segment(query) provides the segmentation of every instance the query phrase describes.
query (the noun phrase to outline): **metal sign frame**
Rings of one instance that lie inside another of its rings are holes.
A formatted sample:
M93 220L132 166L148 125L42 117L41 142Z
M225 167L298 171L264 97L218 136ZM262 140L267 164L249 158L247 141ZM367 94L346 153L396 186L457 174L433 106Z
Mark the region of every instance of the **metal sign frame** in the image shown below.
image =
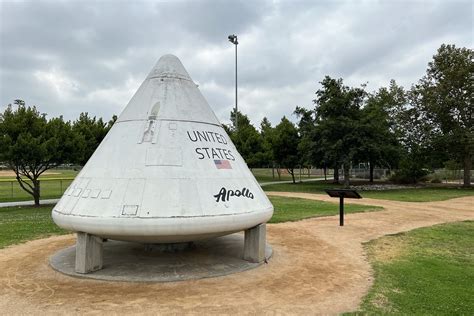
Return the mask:
M331 197L338 197L340 200L339 215L340 213L340 226L344 226L344 198L350 198L361 199L362 197L356 190L350 189L326 189L325 192Z

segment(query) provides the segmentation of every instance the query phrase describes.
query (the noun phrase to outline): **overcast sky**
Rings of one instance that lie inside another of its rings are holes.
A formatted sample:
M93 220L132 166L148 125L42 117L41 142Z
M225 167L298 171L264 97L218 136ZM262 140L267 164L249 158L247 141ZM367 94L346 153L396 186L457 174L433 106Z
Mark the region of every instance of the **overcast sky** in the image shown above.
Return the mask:
M50 116L62 115L67 119L74 119L83 111L106 119L121 112L160 56L170 53L178 56L221 121L227 123L234 103L234 46L227 41L227 35L238 34L239 78L239 108L257 126L265 115L275 124L284 115L290 116L296 106L312 107L312 100L323 76L342 77L346 84L356 86L368 82L368 91L387 85L392 78L407 88L424 75L427 64L442 43L473 47L473 1L304 1L126 1L0 1L0 111L19 97Z

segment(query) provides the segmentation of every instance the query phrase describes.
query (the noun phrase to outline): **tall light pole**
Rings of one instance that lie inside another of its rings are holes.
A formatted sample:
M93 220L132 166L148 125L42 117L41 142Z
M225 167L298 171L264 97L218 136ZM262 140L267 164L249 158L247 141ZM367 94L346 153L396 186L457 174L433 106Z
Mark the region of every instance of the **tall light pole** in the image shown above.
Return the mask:
M237 50L238 40L237 36L233 34L228 36L228 40L233 44L235 45L235 119L234 117L235 122L234 122L236 131L238 128L238 97L237 90L238 86L237 73Z

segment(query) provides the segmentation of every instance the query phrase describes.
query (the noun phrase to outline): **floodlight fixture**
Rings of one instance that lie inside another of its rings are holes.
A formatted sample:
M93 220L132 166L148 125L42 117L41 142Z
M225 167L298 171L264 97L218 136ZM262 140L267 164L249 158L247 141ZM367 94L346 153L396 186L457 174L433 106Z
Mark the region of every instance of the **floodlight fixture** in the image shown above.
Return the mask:
M236 35L232 34L233 35L229 35L228 38L228 39L232 44L237 45L238 45L238 37Z

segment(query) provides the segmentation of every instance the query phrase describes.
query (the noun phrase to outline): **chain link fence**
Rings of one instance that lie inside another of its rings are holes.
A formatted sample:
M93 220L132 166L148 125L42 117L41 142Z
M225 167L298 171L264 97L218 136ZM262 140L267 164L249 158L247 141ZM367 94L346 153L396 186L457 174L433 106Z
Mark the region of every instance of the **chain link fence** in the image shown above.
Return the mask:
M21 188L19 184L16 180L4 180L0 179L0 202L18 201L27 200L31 200L34 198ZM61 197L64 191L66 190L73 180L73 178L61 179L47 179L49 178L40 180L40 189L41 199L50 199L57 198Z

